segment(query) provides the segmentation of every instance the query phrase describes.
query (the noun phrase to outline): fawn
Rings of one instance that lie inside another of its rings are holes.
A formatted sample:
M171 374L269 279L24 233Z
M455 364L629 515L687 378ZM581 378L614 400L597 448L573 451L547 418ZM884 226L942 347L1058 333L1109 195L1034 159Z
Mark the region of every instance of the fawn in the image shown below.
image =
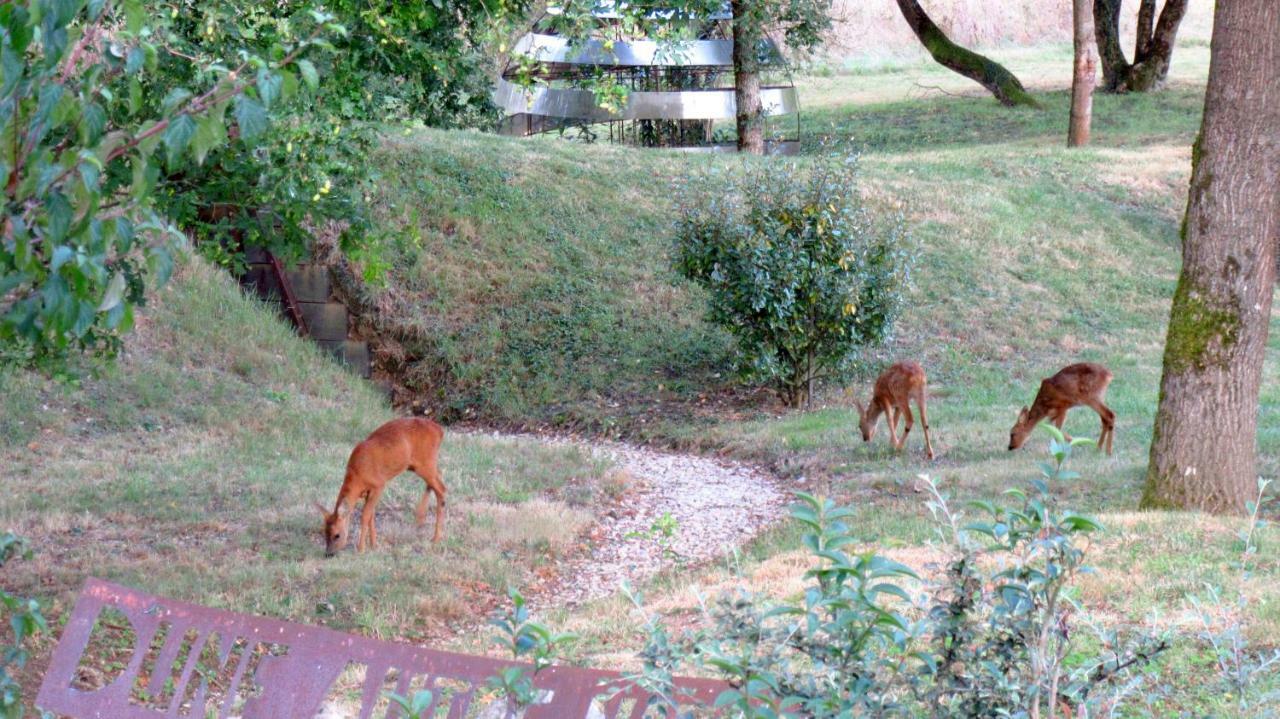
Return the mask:
M1043 380L1031 406L1022 408L1011 431L1008 449L1012 451L1021 447L1030 433L1042 420L1047 419L1058 428L1062 428L1068 410L1077 406L1088 406L1097 412L1101 420L1101 431L1097 446L1111 456L1114 429L1115 413L1103 403L1104 394L1113 377L1112 373L1102 365L1094 363L1077 363L1065 367L1053 376Z
M324 516L325 557L331 557L346 546L349 540L349 520L357 501L364 499L357 550L373 549L377 541L374 515L377 503L388 481L406 470L413 471L424 480L426 487L415 511L419 528L425 524L429 496L434 493L437 499L433 543L441 539L446 492L437 463L438 451L443 438L443 427L431 420L417 417L395 419L383 424L353 449L348 460L344 479L332 514L317 502L317 507Z
M897 450L903 448L914 421L908 400L914 399L919 409L925 439L926 457L931 460L935 457L931 443L926 407L926 391L927 379L924 369L916 362L898 362L887 369L876 379L871 400L866 409L855 398L854 402L860 417L860 429L864 442L869 442L875 434L878 417L886 413L892 447ZM905 416L905 426L900 440L895 436L899 415Z

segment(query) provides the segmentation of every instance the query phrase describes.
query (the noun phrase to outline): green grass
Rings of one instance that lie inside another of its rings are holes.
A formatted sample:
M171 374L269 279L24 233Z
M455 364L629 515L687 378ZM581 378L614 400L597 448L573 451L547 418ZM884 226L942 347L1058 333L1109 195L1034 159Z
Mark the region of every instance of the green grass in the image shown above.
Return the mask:
M1054 489L1071 507L1099 514L1109 530L1091 551L1099 571L1081 584L1098 622L1133 625L1154 614L1182 637L1164 665L1172 691L1153 712L1232 716L1232 704L1205 687L1216 671L1186 620L1186 601L1207 583L1223 585L1228 602L1250 597L1244 617L1250 637L1265 647L1280 633L1274 529L1266 529L1251 578L1237 572L1240 520L1171 513L1136 514L1156 403L1164 329L1179 262L1178 228L1202 94L1205 49L1191 48L1175 58L1175 86L1152 96L1097 96L1093 147L1066 151L1061 49L1025 54L1045 109L1005 110L984 97L911 97L916 82L965 91L923 69L805 79L808 150L820 131L863 148L863 185L874 204L904 208L921 246L909 306L891 343L866 357L867 374L848 387L825 387L811 411L787 412L732 385L729 340L702 320L702 295L669 269L673 181L695 170L735 171L744 160L428 130L389 136L380 153L382 219L407 232L378 303L409 356L402 379L454 416L530 425L578 425L764 462L796 487L829 493L854 504L863 541L918 559L928 555L932 526L913 478L927 472L957 499L990 498L1032 476L1043 440L1012 454L1004 450L1017 408L1030 402L1040 379L1071 361L1101 361L1116 373L1107 401L1119 415L1114 458L1083 450L1073 465L1084 477ZM0 373L0 462L25 490L0 497L0 521L35 539L41 555L5 580L52 601L56 615L89 572L193 601L398 637L447 639L449 625L473 616L504 586L566 547L588 516L607 468L574 451L455 435L446 440L443 463L453 502L447 543L430 549L409 522L418 487L406 478L392 486L379 517L388 547L375 556L322 561L312 500L332 501L349 447L390 414L372 390L344 375L208 269L195 263L157 300L122 361L71 387L24 373ZM897 358L921 360L929 373L936 462L924 462L917 428L906 455L891 453L883 432L869 445L858 438L851 394L866 398L874 370ZM633 662L635 618L617 598L550 618L585 635L582 660L605 667ZM744 569L766 589L795 578L796 531L780 526L744 550ZM1262 474L1276 476L1280 458L1280 324L1268 348L1259 421ZM713 567L670 573L647 588L654 605L684 620L696 613L692 585L722 586L732 574ZM1072 434L1096 437L1097 417L1078 408L1066 424ZM480 650L483 639L465 635L449 641Z
M244 297L229 277L190 259L170 286L154 297L117 364L86 367L77 384L56 382L29 372L0 371L0 464L8 490L0 498L0 525L32 540L34 560L5 566L5 589L41 599L52 617L61 618L88 575L199 603L397 638L439 637L502 597L505 588L576 545L576 534L588 525L609 466L575 448L448 432L440 459L449 492L446 539L436 546L414 526L412 513L423 484L411 475L392 481L378 510L380 548L375 553L324 560L316 502L333 504L350 447L393 414L373 386L349 374L311 344L298 338L266 307ZM36 678L51 646L44 643L29 674Z
M1040 379L1073 361L1102 361L1116 373L1107 401L1119 416L1114 458L1083 450L1074 464L1084 478L1054 489L1071 507L1098 514L1112 528L1092 553L1099 570L1082 588L1098 605L1091 619L1134 626L1153 614L1182 638L1166 662L1173 689L1152 711L1231 716L1235 710L1206 687L1215 672L1186 617L1187 601L1209 582L1223 587L1228 601L1250 596L1243 618L1251 639L1268 647L1280 629L1275 604L1274 530L1263 531L1264 557L1247 580L1234 568L1239 559L1238 520L1176 514L1133 514L1141 491L1158 388L1164 329L1179 262L1178 228L1204 89L1184 76L1161 94L1096 98L1094 144L1083 151L1063 148L1067 96L1059 90L1041 92L1042 110L1007 110L980 96L840 103L823 96L806 116L807 148L816 152L819 131L863 148L864 186L874 202L905 207L922 247L911 302L892 343L867 358L870 371L900 357L923 361L930 375L936 463L923 461L918 427L907 455L892 454L883 433L869 446L858 439L850 394L868 395L870 374L849 387L828 387L810 412L778 413L766 404L714 401L726 390L717 382L702 384L717 368L713 351L680 370L661 335L627 331L625 340L576 359L554 390L556 417L608 416L619 427L672 443L764 462L787 477L854 503L860 530L869 545L912 550L932 537L931 523L911 479L926 471L959 500L994 497L1031 477L1044 441L1036 440L1016 454L1004 450L1017 408L1030 403ZM518 206L519 225L502 227L510 218L475 217L490 236L432 245L431 262L447 268L480 247L503 253L565 253L569 243L582 263L554 268L580 274L546 281L576 283L598 313L657 326L677 315L686 336L703 336L693 291L671 278L664 264L670 229L660 218L672 206L659 195L635 194L713 161L730 172L742 160L689 158L663 153L422 133L394 144L397 156L463 154L501 168L524 167L501 186L466 185L486 197L519 186L532 200ZM626 664L636 625L624 602L613 600L556 619L584 633L589 662ZM1280 339L1273 331L1263 389L1259 440L1262 474L1273 477L1280 468ZM504 303L524 301L502 285L525 270L504 261L448 283L499 289L467 295L491 310L465 309L471 315L512 317ZM689 586L716 576L699 569L658 580L648 590L659 606L681 616L695 613ZM759 567L768 567L797 544L794 532L779 529L754 547ZM663 301L650 309L615 271L673 283ZM622 228L642 227L644 237L619 270L612 250ZM523 315L515 333L560 336L539 311ZM1068 419L1068 432L1096 437L1097 416L1079 408ZM537 422L548 418L535 395L527 404L503 406ZM585 186L550 167L572 161L587 164ZM658 396L627 394L677 377L688 383ZM870 84L865 75L805 80L807 84ZM575 207L541 193L552 185L574 194ZM521 231L525 225L581 231L582 235ZM445 202L451 214L480 201L469 197ZM484 372L499 370L488 355L473 366ZM710 399L713 411L680 411ZM666 378L654 375L654 359L661 358ZM595 377L609 380L604 391L593 385Z
M383 220L413 238L399 254L383 302L403 336L423 338L406 344L411 359L401 376L410 387L431 387L431 396L444 413L523 423L590 423L599 431L615 423L633 424L664 394L690 395L712 382L726 361L727 343L722 333L704 324L695 290L675 277L666 260L671 218L670 180L687 170L686 159L668 155L640 157L626 150L548 142L526 144L479 134L422 131L388 138L378 158L384 173Z

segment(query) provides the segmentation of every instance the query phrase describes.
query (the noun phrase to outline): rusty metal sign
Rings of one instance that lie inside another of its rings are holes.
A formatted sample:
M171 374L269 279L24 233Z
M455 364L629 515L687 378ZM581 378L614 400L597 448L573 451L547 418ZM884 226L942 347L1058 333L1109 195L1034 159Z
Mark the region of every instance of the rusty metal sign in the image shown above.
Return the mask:
M87 581L60 639L36 700L39 708L71 718L147 719L178 717L233 719L311 719L315 717L401 718L403 714L385 698L390 691L407 696L419 689L432 690L433 704L423 716L435 719L464 719L505 716L485 687L486 679L517 663L356 636L323 628L220 610L164 599L97 579ZM648 706L650 695L624 683L618 673L570 667L550 667L536 675L539 701L522 714L528 719L633 719L669 715ZM682 679L675 682L692 705L710 705L726 685L712 680ZM95 667L93 681L85 681L86 661L97 650L112 652L113 659L105 663L110 677Z

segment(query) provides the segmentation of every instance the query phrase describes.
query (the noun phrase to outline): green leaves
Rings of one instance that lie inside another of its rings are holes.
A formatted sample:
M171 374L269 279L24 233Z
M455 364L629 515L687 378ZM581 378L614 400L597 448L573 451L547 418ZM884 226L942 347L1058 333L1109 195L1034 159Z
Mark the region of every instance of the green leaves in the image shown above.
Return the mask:
M312 91L316 90L319 84L319 78L318 73L314 65L311 61L304 58L299 60L297 64L300 73L307 87Z
M0 103L11 109L0 114L0 137L21 138L0 161L1 174L14 180L5 185L4 243L0 245L0 287L7 303L0 317L0 343L5 361L54 366L75 351L114 355L148 289L163 283L174 270L170 243L182 236L156 210L158 185L180 169L184 184L196 181L189 162L198 165L229 142L224 112L236 94L253 93L236 101L236 120L245 141L259 141L271 128L266 106L282 107L299 83L282 65L292 65L311 45L308 39L256 49L240 47L226 53L241 67L261 68L250 82L238 81L224 63L205 59L221 53L174 42L168 13L150 13L142 0L37 0L0 5ZM84 38L94 38L89 52L71 52ZM170 49L163 64L157 61L157 44Z
M48 632L47 622L37 601L19 597L0 588L0 616L7 616L12 638L7 641L7 646L0 646L0 719L20 719L25 711L21 688L11 672L23 669L31 656L25 644L35 635ZM0 568L14 559L29 559L32 553L25 540L6 532L0 535Z
M855 167L838 156L824 156L810 166L792 162L759 166L729 180L700 177L684 185L674 258L676 271L710 291L709 318L738 337L740 373L752 380L774 382L785 400L794 407L805 403L816 379L846 375L862 349L886 340L903 303L911 261L910 242L900 217L874 217L861 200Z
M393 692L387 694L388 699L407 714L407 719L427 719L426 712L431 706L434 695L431 690L421 690L414 693L411 698L407 698Z
M241 138L248 142L252 142L266 132L269 126L269 120L266 110L262 104L247 95L239 95L235 101L235 116L240 132Z
M188 114L182 114L171 120L164 133L164 145L167 151L167 160L169 165L172 169L177 166L179 159L186 151L196 131L196 123Z

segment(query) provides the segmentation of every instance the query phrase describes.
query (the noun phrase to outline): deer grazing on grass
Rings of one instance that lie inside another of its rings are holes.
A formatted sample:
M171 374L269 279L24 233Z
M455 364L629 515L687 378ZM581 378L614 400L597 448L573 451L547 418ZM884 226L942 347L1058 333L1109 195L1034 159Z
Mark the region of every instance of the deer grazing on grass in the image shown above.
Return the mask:
M879 417L885 413L892 445L896 451L905 447L907 437L915 422L908 401L914 399L918 407L925 440L926 455L931 461L934 457L929 430L926 406L926 391L927 379L924 369L916 362L899 362L886 369L876 380L871 401L865 408L855 398L854 402L860 417L860 429L864 442L868 442L874 437ZM896 435L898 420L900 415L905 417L905 426L900 440Z
M429 495L436 495L435 525L432 542L439 541L442 533L446 492L437 463L438 451L443 438L443 427L431 420L417 417L395 419L383 424L353 449L348 460L344 481L339 492L333 512L328 512L320 503L316 505L324 516L325 555L330 558L347 545L350 536L349 520L357 502L363 500L357 549L374 548L376 543L374 516L377 503L388 481L407 470L412 471L424 480L426 487L415 511L418 527L425 525Z
M1115 413L1103 403L1104 394L1113 377L1112 373L1101 365L1094 363L1078 363L1065 367L1053 376L1042 381L1038 392L1031 406L1022 408L1011 431L1008 449L1012 451L1021 447L1032 430L1043 420L1048 419L1058 430L1062 428L1068 410L1077 406L1088 406L1097 412L1101 420L1101 431L1097 444L1109 457L1112 453Z

